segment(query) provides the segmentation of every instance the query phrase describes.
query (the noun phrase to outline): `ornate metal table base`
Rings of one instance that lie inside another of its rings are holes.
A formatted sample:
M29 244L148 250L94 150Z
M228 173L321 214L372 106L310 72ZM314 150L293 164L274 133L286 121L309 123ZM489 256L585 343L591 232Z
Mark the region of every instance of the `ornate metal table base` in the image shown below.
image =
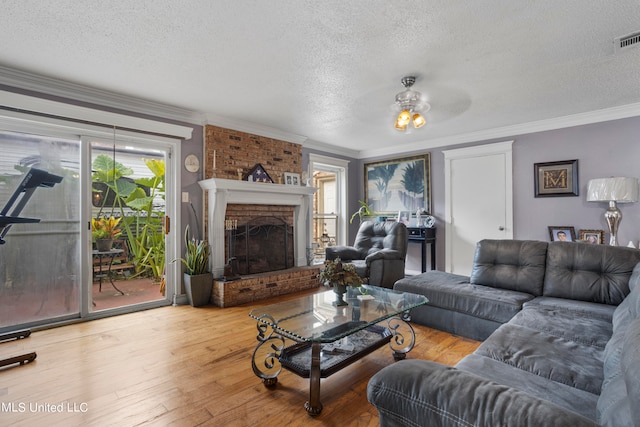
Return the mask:
M300 341L298 337L291 336L284 331L271 327L276 322L269 316L264 316L264 320L258 320L257 325L258 333L257 338L259 342L254 351L252 358L252 367L254 374L260 378L265 386L271 388L275 387L278 382L277 378L283 367L292 372L304 378L309 378L310 386L309 399L304 406L307 413L313 416L319 415L323 409L320 399L320 379L325 378L347 366L388 343L393 352L393 356L395 360L405 359L406 355L415 345L415 332L409 323L398 317L388 318L386 327L378 325L369 326L346 337L355 343L354 351L349 353L339 353L323 354L323 344L319 341ZM299 343L289 347L285 347L285 337Z

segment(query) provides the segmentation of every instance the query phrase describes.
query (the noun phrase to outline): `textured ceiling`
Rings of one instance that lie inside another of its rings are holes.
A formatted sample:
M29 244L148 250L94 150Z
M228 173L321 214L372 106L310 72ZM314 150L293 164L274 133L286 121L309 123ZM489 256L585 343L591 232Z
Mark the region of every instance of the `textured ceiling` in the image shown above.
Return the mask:
M637 0L565 0L514 1L490 0L479 2L451 0L407 1L207 0L67 1L3 0L0 18L0 65L65 81L199 112L210 122L243 122L306 137L308 146L319 143L370 155L430 146L495 129L640 103L640 47L614 53L614 38L640 31L640 7ZM394 115L391 106L396 93L403 89L399 79L408 73L418 76L414 89L423 93L431 104L427 126L406 135L393 130Z

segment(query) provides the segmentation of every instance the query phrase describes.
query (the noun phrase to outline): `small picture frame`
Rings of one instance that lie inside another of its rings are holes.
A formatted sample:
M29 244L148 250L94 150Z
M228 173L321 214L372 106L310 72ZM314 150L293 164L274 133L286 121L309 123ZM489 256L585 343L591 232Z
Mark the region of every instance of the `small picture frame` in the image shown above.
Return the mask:
M578 159L570 160L541 163L534 163L534 196L537 197L579 196L578 175Z
M411 220L411 212L409 211L404 211L402 210L398 212L397 221L401 222L407 226L410 226Z
M551 241L563 241L572 242L576 241L576 237L575 228L571 226L548 226Z
M285 172L284 175L284 184L287 185L299 186L300 184L300 174L296 173Z
M604 230L581 229L579 232L579 240L584 243L591 244L604 244Z

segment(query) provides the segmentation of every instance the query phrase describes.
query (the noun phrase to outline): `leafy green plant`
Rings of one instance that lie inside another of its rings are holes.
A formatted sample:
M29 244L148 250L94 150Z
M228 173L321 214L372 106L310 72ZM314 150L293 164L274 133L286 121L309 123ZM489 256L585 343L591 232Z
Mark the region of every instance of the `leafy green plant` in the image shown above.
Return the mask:
M189 226L187 226L185 230L185 249L186 247L185 257L180 259L185 266L185 273L189 275L196 275L208 273L208 265L210 250L207 240L198 240L189 236Z
M122 234L121 229L117 227L121 220L121 218L115 218L112 216L109 218L92 218L91 222L92 236L95 240L102 239L116 239Z
M154 207L154 201L156 197L165 198L165 160L157 159L145 160L146 167L152 172L153 176L149 178L142 178L134 180L129 177L135 173L132 169L104 154L99 154L92 164L93 173L92 178L93 182L103 183L106 189L102 195L103 204L100 208L98 216L105 210L105 202L113 192L115 202L111 208L111 215L117 209L123 219L121 226L126 236L129 251L132 256L136 271L135 276L152 275L155 280L160 280L164 271L165 261L165 249L162 223L165 212ZM125 207L134 211L136 215L126 215ZM144 187L149 189L150 195L145 192Z
M352 215L350 219L350 223L352 223L356 216L358 216L361 223L365 216L369 216L373 215L367 203L361 200L359 200L360 205L361 205L359 209L354 213Z
M320 271L318 277L321 283L328 287L339 286L348 286L359 287L363 284L363 280L356 272L354 264L343 263L339 257L334 260L326 260L324 264L324 269Z

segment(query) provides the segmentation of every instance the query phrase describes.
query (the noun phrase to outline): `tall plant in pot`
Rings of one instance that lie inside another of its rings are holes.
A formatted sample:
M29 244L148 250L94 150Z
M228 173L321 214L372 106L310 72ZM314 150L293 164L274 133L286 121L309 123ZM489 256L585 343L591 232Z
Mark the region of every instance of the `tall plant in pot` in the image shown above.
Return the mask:
M185 230L185 246L186 250L185 255L181 260L185 267L185 271L183 277L185 289L188 298L191 305L196 307L208 304L211 296L213 281L213 275L208 270L210 249L207 240L198 240L189 236L189 227L187 226Z

